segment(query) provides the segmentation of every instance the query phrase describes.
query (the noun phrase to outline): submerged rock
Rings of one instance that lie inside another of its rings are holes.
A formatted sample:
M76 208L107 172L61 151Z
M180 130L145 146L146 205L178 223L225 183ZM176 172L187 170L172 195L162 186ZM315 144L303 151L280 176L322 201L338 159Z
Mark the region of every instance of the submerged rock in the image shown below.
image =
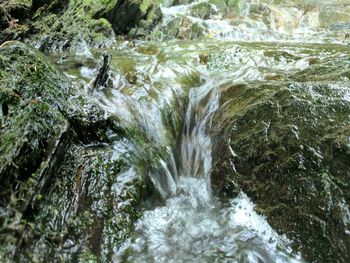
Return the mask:
M281 233L286 233L294 242L294 249L301 251L306 260L313 262L348 262L350 258L350 198L349 194L350 190L350 87L348 79L350 70L348 63L343 57L336 59L326 59L321 63L311 64L307 69L290 74L282 81L269 81L232 85L223 89L224 114L216 115L224 123L221 129L221 148L215 150L227 153L216 156L215 167L212 180L216 188L231 195L240 189L247 193L257 205L258 210L267 216L270 224ZM222 182L222 174L229 175Z

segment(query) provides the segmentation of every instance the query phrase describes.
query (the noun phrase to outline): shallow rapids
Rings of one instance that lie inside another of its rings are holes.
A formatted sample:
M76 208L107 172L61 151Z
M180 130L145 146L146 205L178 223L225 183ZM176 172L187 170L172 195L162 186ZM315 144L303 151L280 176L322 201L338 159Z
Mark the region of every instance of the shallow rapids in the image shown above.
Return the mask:
M330 64L338 63L344 70L344 79L347 73L346 59L349 55L349 50L344 45L316 44L310 45L230 42L214 41L196 41L144 42L119 42L114 50L108 51L112 56L110 77L113 85L94 91L96 103L105 110L108 116L116 119L127 132L127 140L124 144L136 172L146 178L162 205L157 206L147 205L143 210L141 218L135 223L135 233L120 246L114 247L114 262L299 262L303 261L298 251L291 251L291 241L284 236L279 235L271 227L264 216L255 211L254 205L243 191L234 199L223 201L214 196L211 189L212 156L221 152L213 152L213 139L217 138L218 126L233 112L244 107L247 102L252 103L249 90L245 92L246 87L254 87L263 83L277 85L294 81L299 72L306 72L315 66L326 68ZM78 73L71 71L83 81L89 81L97 73L92 67L82 66ZM258 89L256 101L266 91ZM344 86L334 82L333 86L342 91ZM344 100L348 99L350 93L344 88ZM238 94L242 94L241 99L231 101ZM231 149L231 154L235 157L235 149ZM236 169L235 164L231 162L232 170Z
M151 210L145 211L141 219L135 224L135 236L127 240L123 246L116 251L114 259L117 262L223 262L235 261L244 262L298 262L297 258L290 255L288 240L284 237L279 236L269 225L264 217L257 214L254 210L254 206L247 196L243 193L226 204L222 204L211 192L210 174L212 159L212 145L210 135L213 115L219 106L220 88L227 81L209 80L202 85L191 89L188 93L188 105L184 115L184 123L179 141L180 155L177 166L173 161L167 164L165 160L172 159L163 156L159 161L160 169L155 173L150 173L149 177L156 189L165 200L165 205Z
M144 77L135 81L134 85L144 85L141 92L117 74L113 84L119 86L118 90L112 89L99 94L99 103L110 114L118 117L126 127L133 131L130 136L129 150L136 166L147 164L148 169L144 173L164 202L163 206L144 211L143 216L135 223L135 235L129 239L119 248L115 250L114 261L119 262L264 262L300 262L300 256L291 254L290 242L285 236L280 236L270 227L265 218L255 212L254 205L242 191L238 197L223 203L212 194L210 175L212 163L212 132L213 118L220 106L221 90L234 83L234 79L258 79L262 77L260 72L263 62L258 69L250 66L249 57L245 58L251 70L250 75L243 71L232 72L235 77L218 78L220 66L215 67L212 72L204 67L198 59L195 46L191 44L174 43L167 46L160 47L151 46L145 47L141 45L136 47L139 52L133 59L135 74ZM122 49L118 59L118 51L114 57L116 64L120 66L121 59L127 57ZM176 48L181 55L174 59L170 57ZM212 50L214 43L206 46L202 43L195 44ZM247 48L234 45L232 47L233 52ZM165 115L164 111L169 107L173 109ZM169 131L177 127L178 131ZM147 50L146 56L142 55ZM269 58L265 62L267 66ZM144 63L148 60L150 64Z
M220 136L218 130L236 109L241 109L258 101L260 96L275 96L269 88L282 84L292 90L294 81L310 82L324 71L328 74L329 65L336 65L343 70L342 81L349 80L347 59L350 55L347 32L350 6L346 1L330 1L320 4L316 1L234 1L237 5L234 14L223 13L214 1L184 1L184 5L170 6L167 0L162 8L163 20L158 29L164 39L177 18L182 21L177 34L177 38L194 39L188 31L193 32L194 27L202 29L195 40L151 41L127 41L117 42L113 50L96 51L98 57L103 51L112 54L110 85L94 91L96 102L111 118L116 118L127 134L128 139L124 143L135 171L143 176L162 205L148 205L143 208L141 217L135 224L135 233L120 246L114 248L113 261L118 262L303 262L300 252L291 250L292 242L272 229L264 216L256 212L254 204L244 192L240 191L237 197L227 200L221 200L212 193L211 175L213 156L222 153L213 151L213 142ZM96 74L95 67L83 66L78 71L68 73L85 82L90 81ZM344 100L349 100L349 93L342 82L333 82L334 88L344 91ZM201 16L196 7L209 4L208 12ZM250 97L248 87L255 87L256 96ZM265 92L259 85L263 87L264 83L268 84ZM232 157L236 156L234 149L230 148ZM232 161L231 166L235 172L235 165Z

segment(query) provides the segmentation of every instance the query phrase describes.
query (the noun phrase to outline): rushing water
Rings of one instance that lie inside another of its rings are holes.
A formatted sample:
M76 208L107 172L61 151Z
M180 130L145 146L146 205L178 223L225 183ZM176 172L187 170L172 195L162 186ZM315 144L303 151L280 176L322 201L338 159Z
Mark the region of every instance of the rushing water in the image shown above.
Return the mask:
M246 85L266 81L277 83L295 72L305 70L315 63L325 63L337 59L347 52L347 35L350 6L346 1L253 1L235 1L236 7L231 14L223 13L209 1L193 1L189 4L169 7L166 0L162 8L163 20L159 29L166 32L174 19L186 19L188 25L198 24L202 30L201 40L160 42L120 42L110 52L113 58L111 68L112 87L95 91L98 104L111 116L116 118L129 133L130 138L126 144L135 167L149 181L163 202L162 206L149 208L135 224L135 234L120 247L115 248L114 258L115 262L301 262L301 256L291 252L289 239L274 232L263 215L255 213L254 205L243 191L231 200L223 202L212 194L210 178L212 160L213 152L213 137L219 136L213 132L214 115L219 111L223 115L222 92L227 86L238 84ZM210 13L204 18L193 14L197 5L210 2ZM79 75L88 80L97 73L87 67L82 67ZM188 29L179 27L178 37Z
M124 243L122 247L116 248L114 258L115 262L230 262L234 261L245 262L295 262L300 261L299 257L291 254L288 238L279 235L270 227L265 218L254 211L254 205L244 193L229 201L223 203L211 193L210 173L212 162L212 142L211 135L214 114L220 107L221 90L229 84L238 83L244 79L255 80L262 78L261 66L270 67L269 58L258 66L259 70L251 65L255 54L246 57L248 67L244 70L226 74L225 66L218 66L214 69L209 70L198 61L198 50L211 51L217 46L214 42L204 46L202 42L192 43L175 42L156 46L152 43L140 43L130 51L122 47L113 54L114 82L113 88L97 93L100 105L110 114L117 117L131 131L129 148L135 165L147 165L148 169L144 173L166 204L153 208L145 212L135 226L135 235ZM133 69L136 76L141 76L132 84L121 74L129 64L136 65ZM226 47L228 52L248 48L235 43ZM172 58L173 50L178 50L180 55ZM170 114L163 114L170 107ZM277 65L276 70L285 66ZM264 52L258 49L260 55Z
M160 165L163 169L160 175L149 174L157 190L166 198L165 205L145 212L143 216L136 224L135 237L131 238L116 252L114 260L118 262L226 262L232 261L247 262L298 262L288 254L288 240L276 234L263 217L254 212L254 206L244 192L227 204L222 204L212 195L210 185L210 173L212 157L212 145L209 133L212 123L212 118L219 105L219 80L210 80L203 85L190 89L188 94L189 100L186 112L184 116L185 121L181 135L179 165L171 169L160 159ZM165 183L160 180L165 178Z

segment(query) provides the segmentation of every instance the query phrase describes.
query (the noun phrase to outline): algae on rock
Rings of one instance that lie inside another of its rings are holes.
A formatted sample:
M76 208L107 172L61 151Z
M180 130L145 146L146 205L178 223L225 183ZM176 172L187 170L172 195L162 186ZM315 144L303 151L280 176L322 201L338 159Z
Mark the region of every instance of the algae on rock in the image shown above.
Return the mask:
M0 84L0 102L3 108L7 109L1 116L1 139L0 150L1 166L0 171L1 179L5 181L11 181L17 178L28 178L35 172L47 153L46 151L60 133L63 126L65 126L65 118L73 111L77 111L77 105L73 103L67 103L72 93L72 87L69 81L62 73L58 72L44 56L23 44L18 42L11 42L0 48L0 57L1 69L0 73L2 81ZM6 183L1 186L6 190Z
M80 87L74 84L61 72L43 54L20 42L12 41L4 44L0 49L0 132L0 178L2 182L0 200L0 256L6 260L24 260L30 262L37 260L59 260L63 257L73 259L78 252L80 258L84 256L99 257L102 252L97 251L97 245L91 243L94 239L89 234L106 237L103 231L114 231L115 236L121 240L128 235L128 228L137 217L136 206L143 182L135 177L127 186L125 195L111 199L111 189L103 190L104 195L100 196L101 190L109 182L118 180L116 176L122 169L123 160L114 158L110 149L102 149L90 150L82 144L100 143L108 141L110 132L118 135L119 129L114 127L112 122L105 119L103 112L96 107ZM112 216L114 207L113 200L118 200L123 197L123 203L131 202L124 212L119 208L120 222L114 222ZM78 250L71 249L67 253L62 247L63 237L67 237L67 242L79 237ZM93 229L93 234L85 228L102 222L100 213L105 213L102 219L107 221ZM70 200L75 188L80 198ZM53 217L56 223L64 221L64 225L51 225ZM80 183L83 176L86 181L82 189ZM89 186L90 197L84 197ZM130 190L134 201L128 199ZM100 202L105 202L105 208L100 207ZM122 225L126 225L123 231L118 228ZM111 243L103 241L111 249ZM56 212L65 211L64 216ZM64 200L63 193L68 194ZM36 248L37 255L32 253ZM93 204L93 208L87 207Z
M123 157L117 158L113 157L113 151L111 147L89 147L73 144L67 150L60 167L57 171L54 179L50 185L43 193L43 199L35 201L37 211L32 217L30 222L36 222L36 225L26 229L25 244L18 251L16 259L29 262L36 260L42 262L55 260L74 261L83 261L88 259L94 262L102 261L107 262L112 260L113 252L125 239L129 237L132 230L134 221L139 218L138 206L141 201L142 178L128 171L127 163ZM128 173L128 176L124 177L122 173Z
M350 69L346 56L337 57L327 52L327 56L319 61L314 61L304 70L290 70L276 79L235 84L223 88L222 102L223 110L216 116L221 136L215 144L221 154L215 157L212 181L215 188L231 196L242 189L256 203L258 211L267 216L269 223L280 233L285 233L293 242L295 249L301 251L306 260L314 262L347 262L350 258L349 250L350 244L349 228L350 224L350 187L349 183L350 177L350 103L349 99L350 87L348 80ZM220 175L227 174L225 178Z

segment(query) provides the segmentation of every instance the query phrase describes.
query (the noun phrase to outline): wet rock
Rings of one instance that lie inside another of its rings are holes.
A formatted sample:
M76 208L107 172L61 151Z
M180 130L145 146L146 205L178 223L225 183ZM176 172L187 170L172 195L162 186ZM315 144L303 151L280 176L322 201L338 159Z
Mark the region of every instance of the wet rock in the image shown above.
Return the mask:
M184 18L181 22L180 28L178 30L177 35L176 33L177 38L182 39L197 39L204 35L205 29L200 23L193 22L193 21L187 18Z
M17 19L21 21L29 17L31 9L32 9L32 0L4 0L2 4L5 8L12 18Z
M32 217L26 218L31 227L27 227L22 245L17 251L15 259L22 262L43 261L84 261L88 260L110 262L113 254L113 249L117 248L130 234L133 228L133 224L140 214L137 207L141 200L142 179L133 172L128 170L127 163L123 157L114 157L112 148L103 146L87 147L79 145L72 145L67 149L66 154L50 185L42 194L42 198L37 199L35 203L36 212ZM33 227L31 222L36 222Z
M79 90L79 86L75 85L52 64L49 59L39 52L22 43L13 41L3 44L0 50L0 106L0 178L2 182L0 189L0 249L0 256L9 259L17 256L21 247L28 245L25 240L32 238L27 235L28 230L33 230L34 221L30 221L37 215L36 201L43 198L43 193L52 186L52 182L63 183L56 177L68 149L75 143L97 143L108 140L114 125L104 118L104 114ZM57 235L57 242L62 239Z
M208 2L202 2L195 5L191 8L190 15L201 19L208 19L213 15L217 15L216 6Z
M54 3L44 5L39 1L34 8L38 8L34 15L31 24L30 22L29 42L42 51L58 52L67 51L87 56L91 55L89 49L110 47L115 39L115 34L134 37L145 37L155 25L161 16L160 9L161 1L157 1L141 0L137 1L123 0L111 0L107 1L76 1L63 4L64 8L53 8Z
M167 2L165 6L174 8L178 5L185 5L183 8L178 10L174 9L168 13L166 10L162 21L153 26L154 28L148 38L155 39L172 39L176 38L189 40L190 39L203 39L212 37L213 33L210 24L214 21L227 16L231 16L235 5L234 3L220 0L213 0L211 1L200 2L190 1L177 1Z
M1 192L0 210L1 244L1 254L8 249L14 251L16 247L16 242L12 243L13 247L6 242L10 239L17 239L7 233L6 229L17 229L16 235L21 236L23 229L20 223L23 214L27 208L32 197L41 186L38 182L45 177L42 172L45 168L50 157L57 147L55 145L59 144L61 136L67 131L68 123L65 117L69 111L74 111L74 102L67 104L72 88L69 81L49 63L48 59L34 50L19 42L7 42L0 49L0 74L1 78L0 89L0 103L2 107L0 135L0 176L2 183L0 188Z
M71 87L69 81L48 62L48 59L32 49L18 42L11 42L5 44L0 50L1 62L1 88L0 97L3 108L6 104L7 109L1 116L2 121L1 134L1 166L0 171L1 179L8 182L20 177L27 178L38 169L38 167L46 154L45 152L49 146L57 137L60 133L61 127L65 125L64 117L71 111L76 110L73 103L66 105L71 92ZM6 187L6 183L2 186Z
M54 6L55 3L41 7L36 11L31 24L31 31L32 35L28 42L33 44L37 48L42 51L60 52L67 51L87 56L91 56L89 48L94 47L98 48L110 46L113 42L115 37L112 27L108 21L101 17L95 17L99 11L108 5L104 6L87 1L88 2L72 2L68 4L62 4Z
M48 1L42 0L24 1L9 0L0 5L0 14L4 14L0 21L1 30L0 37L0 44L9 40L24 40L38 49L45 52L61 52L66 51L87 56L91 55L89 48L101 48L110 47L115 39L115 32L119 35L128 35L132 37L145 37L153 28L159 20L161 16L160 5L163 1L140 0L136 1L126 0L90 1L72 1L62 0Z
M349 83L343 80L350 68L340 61L314 65L309 68L288 76L295 81L257 83L246 85L234 85L222 89L225 107L224 113L216 117L226 119L221 129L220 148L213 174L212 181L219 191L233 195L240 189L247 193L255 202L259 211L267 216L270 224L281 233L286 233L294 242L294 249L301 251L306 260L313 262L348 262L350 258L350 238L348 230L350 226L350 201L349 197L350 161L350 118ZM222 174L228 175L223 182ZM228 123L225 114L230 115ZM225 171L218 171L226 166Z
M114 30L117 34L125 35L127 34L133 37L138 36L146 36L155 24L159 19L161 15L160 10L160 4L163 2L159 0L152 1L150 0L138 0L134 1L126 0L119 0L110 11L106 12L105 16L112 25Z

